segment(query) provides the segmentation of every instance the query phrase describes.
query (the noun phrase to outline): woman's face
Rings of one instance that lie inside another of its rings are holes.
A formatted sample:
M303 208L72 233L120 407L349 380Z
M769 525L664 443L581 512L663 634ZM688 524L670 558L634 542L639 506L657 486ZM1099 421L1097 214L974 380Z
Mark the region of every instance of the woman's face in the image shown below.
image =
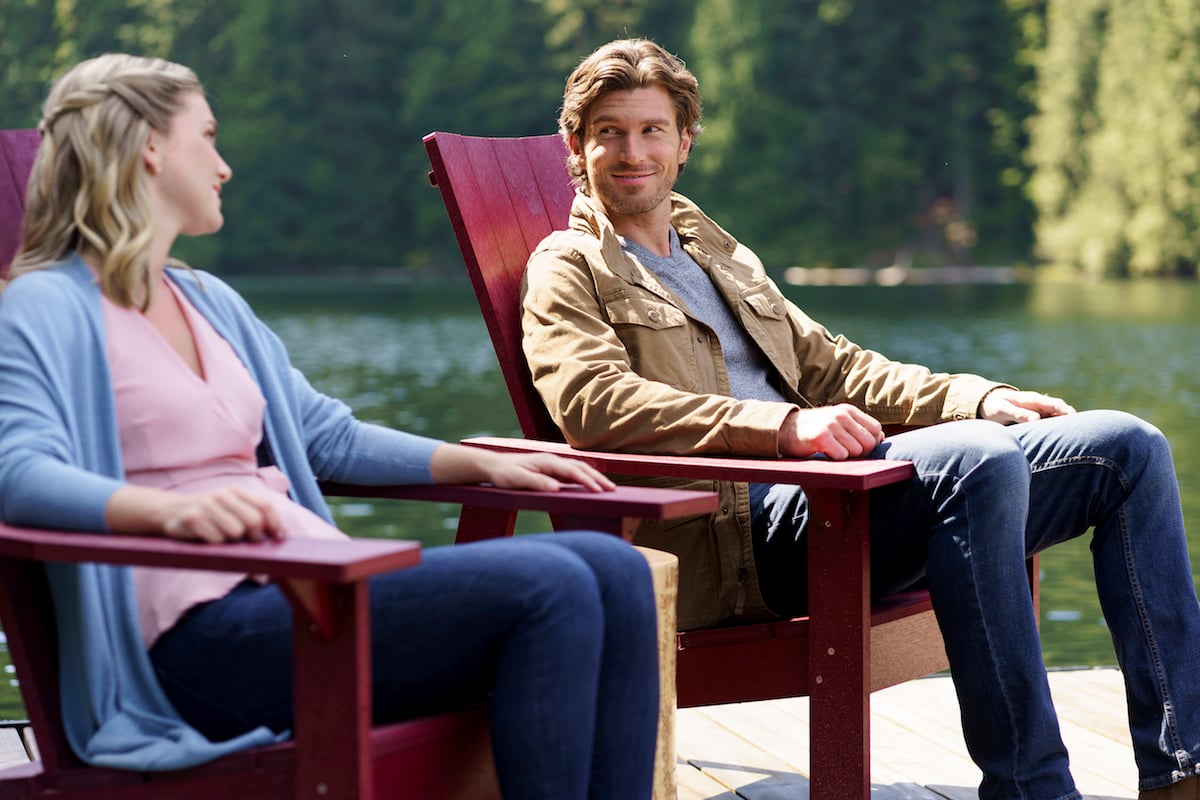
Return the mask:
M217 122L204 96L197 92L187 92L182 96L180 109L172 118L169 132L165 134L152 130L144 154L148 183L154 208L156 225L165 232L188 235L201 235L217 232L223 224L220 195L223 184L231 178L232 170L216 150Z

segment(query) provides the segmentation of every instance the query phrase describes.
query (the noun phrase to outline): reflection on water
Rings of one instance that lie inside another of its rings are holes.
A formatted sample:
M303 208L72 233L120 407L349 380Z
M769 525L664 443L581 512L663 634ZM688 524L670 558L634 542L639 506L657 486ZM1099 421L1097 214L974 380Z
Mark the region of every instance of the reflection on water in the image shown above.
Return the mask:
M1189 283L1136 283L1128 284L847 287L787 287L790 297L833 331L897 359L915 361L943 371L973 371L1020 386L1062 396L1079 408L1113 407L1132 411L1161 427L1172 441L1189 523L1193 565L1200 564L1200 414L1200 287ZM466 284L333 284L310 281L241 285L254 306L287 344L295 362L317 387L346 401L366 420L451 440L475 434L518 435L519 429L481 318ZM1096 601L1086 535L1043 555L1042 618L1046 659L1054 665L1113 664L1112 648ZM457 512L451 505L375 503L356 500L334 504L340 526L355 535L416 538L430 545L452 542ZM22 715L13 690L0 684L0 718ZM546 529L544 515L529 515L518 522L522 531Z

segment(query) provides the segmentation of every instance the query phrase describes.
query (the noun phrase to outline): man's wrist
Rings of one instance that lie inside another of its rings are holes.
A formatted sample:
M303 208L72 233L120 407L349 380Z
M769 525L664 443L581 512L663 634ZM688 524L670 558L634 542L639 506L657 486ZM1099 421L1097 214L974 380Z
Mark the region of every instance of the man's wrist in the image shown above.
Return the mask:
M998 389L1003 388L1000 386L993 386L984 393L977 404L976 411L976 418L981 419L985 418L983 407L986 400L990 395Z
M786 445L793 443L796 438L796 431L797 419L800 409L797 407L792 407L787 415L783 419L778 430L776 448L778 456L785 456L791 449Z

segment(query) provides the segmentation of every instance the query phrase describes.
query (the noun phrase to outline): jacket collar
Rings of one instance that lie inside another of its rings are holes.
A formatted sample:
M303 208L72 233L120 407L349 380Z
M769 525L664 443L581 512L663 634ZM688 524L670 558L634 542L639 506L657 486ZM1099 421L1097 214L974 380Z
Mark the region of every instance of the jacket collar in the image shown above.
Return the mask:
M610 220L599 202L581 191L577 191L572 205L569 223L570 230L598 239L602 258L612 272L627 282L643 286L667 297L674 297L652 274L622 250L620 240ZM737 247L736 240L702 212L696 204L681 194L671 193L672 208L671 223L679 236L681 245L705 268L715 255L731 259Z

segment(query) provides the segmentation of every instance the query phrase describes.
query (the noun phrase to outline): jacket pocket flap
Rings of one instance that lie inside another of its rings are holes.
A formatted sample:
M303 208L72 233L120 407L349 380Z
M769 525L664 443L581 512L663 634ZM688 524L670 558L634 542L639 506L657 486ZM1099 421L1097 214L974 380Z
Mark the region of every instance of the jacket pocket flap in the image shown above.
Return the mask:
M775 319L783 319L786 315L786 304L781 296L766 286L751 287L743 293L743 299L758 316L767 317Z
M687 319L682 311L666 302L659 300L642 297L625 297L610 300L605 304L609 318L613 324L628 324L639 325L657 330L686 325Z

